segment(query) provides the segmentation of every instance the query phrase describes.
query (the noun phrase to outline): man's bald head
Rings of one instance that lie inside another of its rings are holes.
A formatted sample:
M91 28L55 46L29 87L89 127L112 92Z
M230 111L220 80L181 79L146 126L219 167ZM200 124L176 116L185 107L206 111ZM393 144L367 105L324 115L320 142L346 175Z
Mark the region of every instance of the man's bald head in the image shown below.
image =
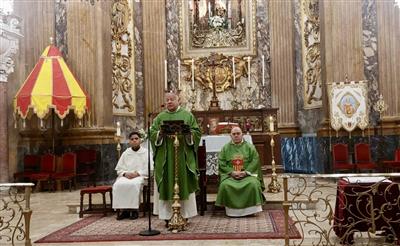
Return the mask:
M241 143L243 139L243 136L241 128L237 126L236 126L231 129L231 138L234 143L237 144Z
M179 105L179 99L178 95L172 92L167 92L165 95L165 103L168 110L169 111L176 111Z

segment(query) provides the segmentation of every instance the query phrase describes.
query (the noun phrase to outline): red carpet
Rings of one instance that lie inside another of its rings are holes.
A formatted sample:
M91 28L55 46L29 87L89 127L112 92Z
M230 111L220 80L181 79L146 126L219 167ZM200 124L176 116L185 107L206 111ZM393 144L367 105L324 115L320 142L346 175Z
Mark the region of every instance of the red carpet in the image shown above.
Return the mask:
M209 212L202 216L197 216L189 220L187 230L180 232L176 234L172 233L165 228L165 222L160 220L154 216L152 220L152 228L161 231L161 235L146 237L138 235L140 231L148 229L148 217L142 217L137 220L126 220L116 221L115 215L106 217L96 216L89 216L71 225L52 233L35 242L38 243L84 242L113 241L138 241L161 240L202 240L225 239L283 239L285 234L284 227L284 214L283 210L266 210L254 216L239 218L230 218L225 215L224 211ZM289 234L290 238L300 238L300 234L294 226L290 226Z

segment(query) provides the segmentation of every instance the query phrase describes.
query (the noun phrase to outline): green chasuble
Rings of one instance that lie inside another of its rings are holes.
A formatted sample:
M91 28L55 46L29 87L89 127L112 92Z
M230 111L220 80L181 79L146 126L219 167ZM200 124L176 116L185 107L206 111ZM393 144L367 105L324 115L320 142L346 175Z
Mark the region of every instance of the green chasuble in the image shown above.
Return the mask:
M224 206L236 209L241 209L262 204L265 202L265 198L262 192L265 188L260 165L259 156L253 144L251 144L245 141L239 144L234 144L232 141L224 146L219 154L219 160L218 165L220 178L220 182L216 201L215 205L220 206ZM236 180L229 175L234 169L232 163L233 160L239 157L243 160L243 168L242 170L247 172L247 176L240 180Z
M190 193L196 192L199 189L198 180L199 173L197 163L197 151L201 136L201 133L195 118L193 114L180 107L174 112L166 110L160 113L154 120L150 130L150 138L154 153L154 166L155 178L160 196L159 197L160 200L173 200L174 184L174 165L175 161L174 139L166 136L161 136L160 129L163 121L176 120L183 120L185 124L189 125L191 130L191 135L187 136L179 136L178 160L179 166L178 172L179 178L179 192L180 200L187 200Z

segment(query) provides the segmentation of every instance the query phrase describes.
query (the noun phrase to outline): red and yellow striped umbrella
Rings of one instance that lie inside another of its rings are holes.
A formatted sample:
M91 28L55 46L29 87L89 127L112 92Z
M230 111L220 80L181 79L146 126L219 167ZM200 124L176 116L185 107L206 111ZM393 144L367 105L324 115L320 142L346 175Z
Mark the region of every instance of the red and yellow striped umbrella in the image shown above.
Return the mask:
M71 108L80 120L89 109L89 99L68 67L57 47L50 45L45 49L34 68L14 98L14 111L21 116L25 120L31 108L41 120L45 117L51 108L54 108L55 113L62 119L68 114Z

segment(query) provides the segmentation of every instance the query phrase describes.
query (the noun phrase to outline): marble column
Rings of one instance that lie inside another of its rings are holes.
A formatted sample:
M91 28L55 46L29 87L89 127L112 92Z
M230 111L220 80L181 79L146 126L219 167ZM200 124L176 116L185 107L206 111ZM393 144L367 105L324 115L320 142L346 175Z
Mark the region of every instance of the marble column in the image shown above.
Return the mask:
M8 150L9 152L8 143L8 114L7 89L8 75L14 71L14 63L13 58L18 49L18 38L22 36L20 33L20 21L18 17L3 13L0 9L0 117L0 183L9 182Z

